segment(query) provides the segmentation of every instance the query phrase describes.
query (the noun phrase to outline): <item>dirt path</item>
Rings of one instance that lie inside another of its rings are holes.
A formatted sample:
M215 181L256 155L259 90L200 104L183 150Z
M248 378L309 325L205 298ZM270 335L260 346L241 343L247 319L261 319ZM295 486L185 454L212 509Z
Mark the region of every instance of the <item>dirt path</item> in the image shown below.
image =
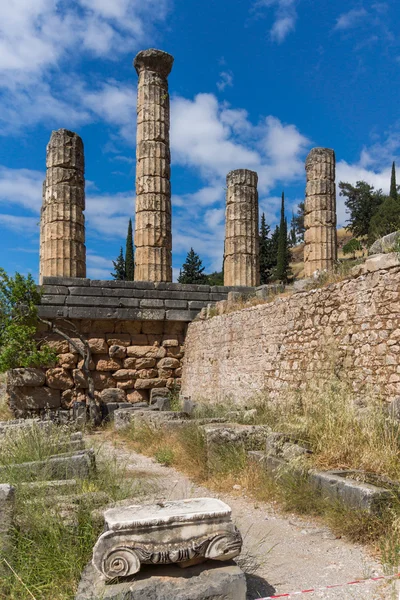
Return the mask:
M382 566L360 546L336 538L329 529L312 520L289 514L282 515L270 504L256 502L238 490L229 495L217 493L194 484L184 475L172 468L160 465L152 459L126 449L121 441L112 443L102 441L102 449L108 456L112 453L128 468L152 483L146 502L202 496L211 496L220 498L231 506L234 521L241 531L244 541L241 566L245 571L256 572L248 578L248 600L253 600L279 594L353 581L357 579L383 575ZM337 589L308 593L296 597L312 600L320 599L339 600L392 600L400 597L394 583L374 583L342 587ZM102 439L98 435L96 440L90 439L97 443Z

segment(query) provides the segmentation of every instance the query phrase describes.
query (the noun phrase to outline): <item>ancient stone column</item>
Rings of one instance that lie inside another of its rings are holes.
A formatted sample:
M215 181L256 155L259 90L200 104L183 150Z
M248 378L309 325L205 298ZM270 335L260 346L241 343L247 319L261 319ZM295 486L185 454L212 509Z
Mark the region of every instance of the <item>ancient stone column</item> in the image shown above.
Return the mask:
M313 148L308 156L305 165L307 177L305 204L304 269L306 278L312 276L315 271L332 270L337 259L336 205L335 176L335 154L333 150L325 148Z
M135 244L135 280L139 281L172 282L172 252L171 215L170 157L169 131L170 127L170 108L167 78L172 68L174 57L160 50L150 49L139 53L133 62L139 76L137 108L136 194Z
M259 243L258 220L258 197L257 186L258 178L257 173L246 169L238 169L227 174L226 213L225 246L224 253L224 286L254 286L259 285Z
M41 211L40 230L40 283L47 276L74 277L86 277L85 221L83 211L85 207L84 152L82 139L76 133L63 129L52 132L47 148L46 165L47 169L43 189L43 202Z

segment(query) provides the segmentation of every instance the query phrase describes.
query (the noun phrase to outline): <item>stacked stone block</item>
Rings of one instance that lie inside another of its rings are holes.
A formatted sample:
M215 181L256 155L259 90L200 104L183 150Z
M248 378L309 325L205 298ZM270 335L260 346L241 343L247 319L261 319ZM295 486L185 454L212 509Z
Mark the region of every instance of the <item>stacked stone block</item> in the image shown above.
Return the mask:
M313 148L309 154L306 161L307 184L305 202L305 230L304 265L305 277L311 277L315 271L332 270L337 259L336 207L335 172L335 154L333 150L325 148Z
M46 276L85 277L86 273L85 222L83 212L85 208L84 157L83 140L75 133L64 129L52 132L47 149L46 165L47 169L43 190L43 202L41 212L40 239L40 281Z
M165 52L153 48L139 53L133 62L139 76L137 106L136 197L135 246L135 281L172 282L171 194L170 177L170 145L169 140L170 118L170 107L167 78L173 65L173 57Z
M227 174L226 213L226 225L224 259L224 286L254 286L259 285L259 250L258 217L258 197L257 186L258 178L257 173L246 169L238 169Z
M88 341L91 352L90 370L95 383L95 396L100 405L149 402L151 389L165 388L172 389L180 384L184 350L183 345L187 324L183 322L118 322L110 320L82 320L74 322L80 333ZM41 340L48 345L56 352L58 359L56 366L46 369L16 369L9 372L7 390L11 405L15 413L20 416L28 416L37 414L46 409L71 409L75 403L87 403L87 392L88 384L82 369L83 360L71 344L56 334L50 333L44 328L39 335ZM79 338L73 338L76 343L81 344Z

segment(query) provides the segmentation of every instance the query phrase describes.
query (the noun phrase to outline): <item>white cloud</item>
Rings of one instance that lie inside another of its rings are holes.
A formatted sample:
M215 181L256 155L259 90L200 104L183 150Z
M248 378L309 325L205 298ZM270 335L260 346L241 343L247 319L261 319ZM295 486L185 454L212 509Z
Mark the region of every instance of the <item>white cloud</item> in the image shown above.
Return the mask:
M351 29L360 25L368 16L368 12L363 8L358 9L353 9L347 12L340 15L337 20L334 30L346 30Z
M218 75L220 75L220 79L216 84L219 91L222 92L224 91L226 87L233 87L233 73L230 71L223 71Z
M87 274L89 278L96 279L102 279L106 280L111 279L111 273L113 269L112 259L108 259L91 252L88 252L86 257L87 269Z
M133 191L113 194L89 194L86 198L86 222L89 234L100 236L105 239L119 238L126 239L129 218L134 219L134 195Z
M152 39L155 24L165 19L172 0L112 0L76 0L69 2L62 0L10 0L10 2L0 2L0 87L3 91L0 115L0 134L7 134L14 130L40 123L46 123L51 127L68 126L73 127L95 121L100 118L119 127L119 134L125 139L131 139L133 128L128 124L127 111L134 107L136 95L133 86L123 85L111 80L99 84L98 88L90 89L75 72L78 59L86 56L108 60L117 60L121 54L132 53ZM133 99L128 97L133 89Z
M42 203L42 186L44 178L44 173L37 171L26 169L11 169L0 165L0 204L13 205L21 206L38 214Z
M18 216L7 214L0 214L0 223L7 228L11 230L25 235L30 234L39 233L39 228L38 217L32 217Z
M257 0L254 6L255 9L263 7L271 8L275 8L275 19L270 32L271 40L279 44L283 42L289 33L295 30L297 17L296 4L296 0Z

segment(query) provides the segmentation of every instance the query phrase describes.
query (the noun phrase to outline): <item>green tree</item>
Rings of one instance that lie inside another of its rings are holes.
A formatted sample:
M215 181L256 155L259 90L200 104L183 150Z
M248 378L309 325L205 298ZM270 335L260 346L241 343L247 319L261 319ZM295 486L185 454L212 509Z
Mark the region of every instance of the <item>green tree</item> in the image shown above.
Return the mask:
M192 247L187 255L185 263L183 265L178 278L178 282L186 284L207 284L207 277L204 273L204 267L202 266L202 262L198 254L197 255L194 251Z
M57 358L54 352L44 344L39 348L35 338L38 322L38 306L41 300L41 295L31 275L25 277L16 272L14 278L7 275L5 271L0 268L0 371L4 372L10 369L21 367L36 367L54 364Z
M343 249L343 254L347 255L348 254L353 254L353 258L355 258L356 252L362 250L362 245L360 241L356 238L353 238L343 246L342 251Z
M291 226L289 236L289 246L292 247L296 246L297 242L296 222L294 213L292 213Z
M392 164L391 179L390 192L389 196L395 200L397 201L398 199L398 193L396 181L396 175L395 164L394 160Z
M304 221L305 203L300 201L297 208L297 214L294 215L292 219L292 226L294 226L296 233L297 241L302 242L304 241L304 236L305 230Z
M379 207L376 213L372 218L370 223L368 239L368 244L371 245L375 240L388 234L400 230L400 203L389 195Z
M278 250L277 256L276 279L279 281L287 282L289 275L289 269L290 255L287 232L287 221L285 217L284 196L284 192L282 192L281 213L279 229Z
M224 276L223 271L218 272L218 271L213 272L213 273L206 275L207 280L206 283L211 286L223 286L224 284Z
M269 254L271 241L269 237L270 229L269 225L266 222L265 213L262 213L261 218L261 223L259 235L259 256L260 278L260 282L262 285L267 283L270 275Z
M119 257L115 260L117 261L112 261L113 263L114 268L114 272L112 273L111 274L115 281L116 280L126 280L126 265L123 254L123 250L121 246Z
M129 221L128 230L126 242L125 265L125 279L129 281L134 281L134 255L133 238L132 225L132 221L130 218Z
M351 231L355 237L365 237L369 235L370 224L372 219L385 199L382 190L375 190L374 187L363 181L358 181L355 186L345 182L339 182L340 195L346 198L345 204L349 212L349 216L347 229Z

